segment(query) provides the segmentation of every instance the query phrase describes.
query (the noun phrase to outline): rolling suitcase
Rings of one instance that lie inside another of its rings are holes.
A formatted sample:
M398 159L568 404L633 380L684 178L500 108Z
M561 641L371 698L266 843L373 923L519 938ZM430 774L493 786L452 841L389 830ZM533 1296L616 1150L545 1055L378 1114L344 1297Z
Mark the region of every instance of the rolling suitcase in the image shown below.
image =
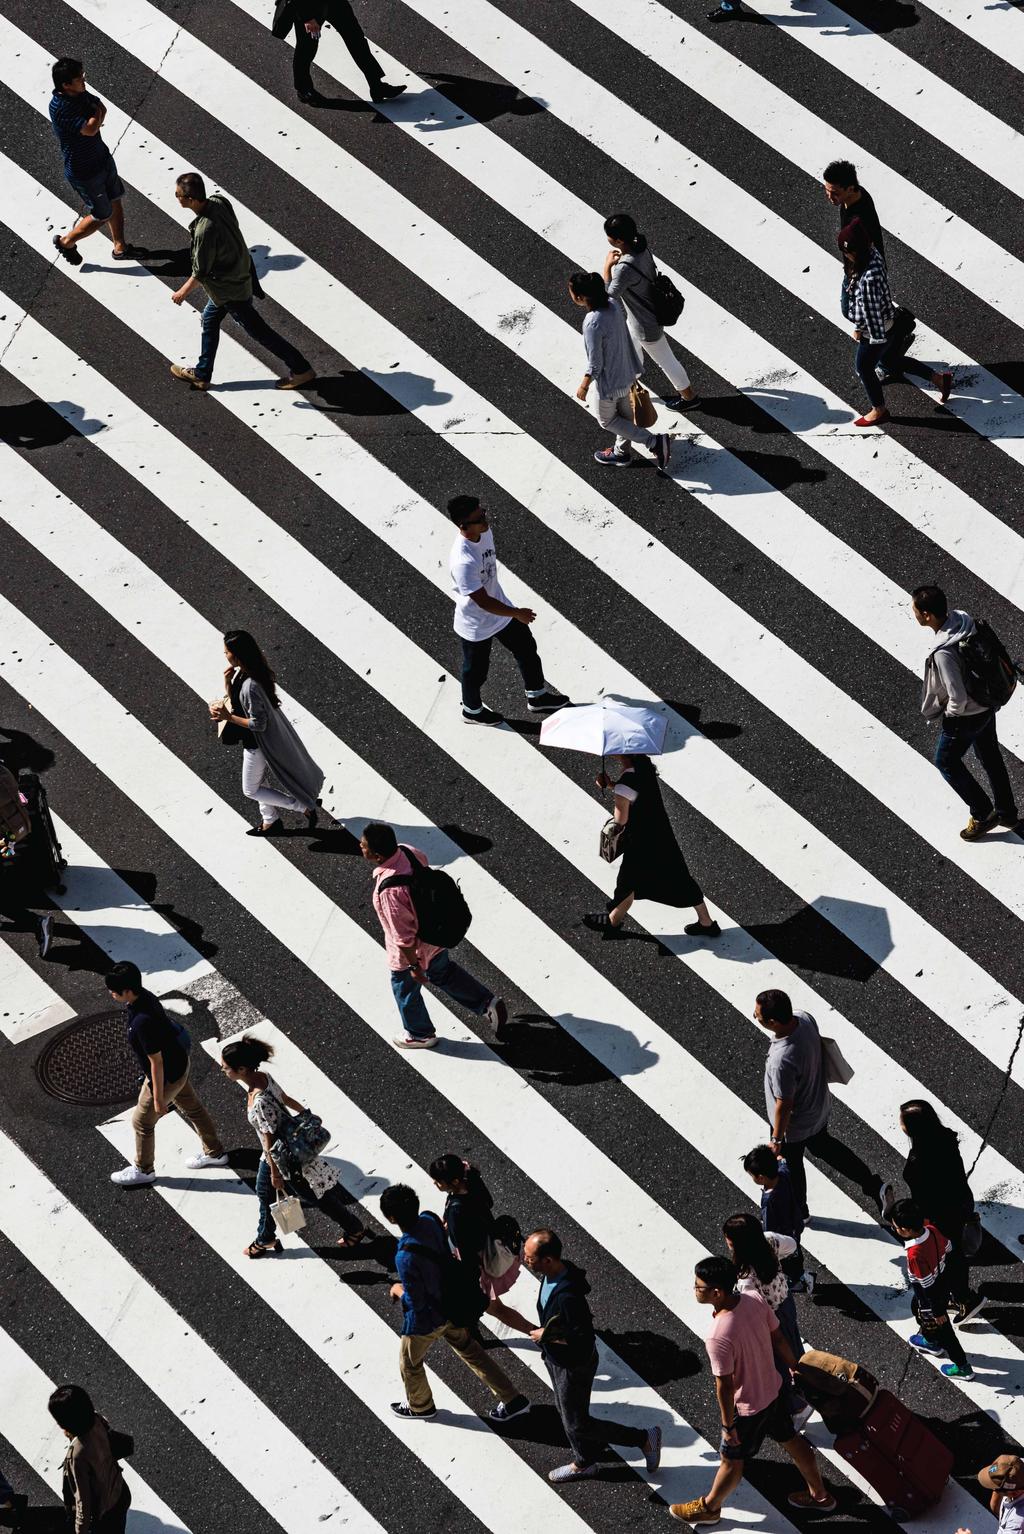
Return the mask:
M952 1452L900 1402L887 1390L879 1390L873 1407L855 1428L836 1439L835 1448L882 1498L891 1514L911 1518L931 1507L940 1498L953 1466Z
M809 1349L802 1355L797 1368L798 1388L805 1399L816 1409L831 1432L840 1435L854 1429L868 1413L875 1402L880 1388L874 1376L862 1366L836 1355Z

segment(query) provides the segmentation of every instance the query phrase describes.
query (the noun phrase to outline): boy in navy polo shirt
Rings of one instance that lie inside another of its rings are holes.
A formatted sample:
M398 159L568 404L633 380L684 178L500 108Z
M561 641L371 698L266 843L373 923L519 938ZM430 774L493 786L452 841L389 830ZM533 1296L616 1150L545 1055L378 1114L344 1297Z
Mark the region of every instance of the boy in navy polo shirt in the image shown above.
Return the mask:
M124 189L111 154L100 134L107 110L99 99L87 91L82 61L70 58L59 58L52 67L54 89L49 108L51 124L62 149L66 179L82 200L86 211L66 236L54 235L53 245L70 265L79 265L83 260L76 243L109 222L115 260L135 258L139 251L125 244L122 204Z

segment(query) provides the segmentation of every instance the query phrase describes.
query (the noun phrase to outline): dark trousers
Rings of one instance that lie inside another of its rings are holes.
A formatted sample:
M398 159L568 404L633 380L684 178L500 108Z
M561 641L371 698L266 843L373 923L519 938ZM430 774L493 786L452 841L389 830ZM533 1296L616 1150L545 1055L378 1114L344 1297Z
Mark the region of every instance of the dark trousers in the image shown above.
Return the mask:
M995 712L990 710L980 714L944 718L935 751L934 762L946 782L968 806L974 819L984 819L994 808L1000 816L1016 819L1016 812L1013 791L997 739ZM991 799L964 764L965 755L972 748L989 781L992 794Z
M915 1293L912 1303L914 1313L922 1327L922 1333L928 1342L945 1350L951 1362L963 1368L967 1367L966 1355L948 1315L944 1316L942 1322L937 1326L929 1319L922 1325L918 1297Z
M593 1464L606 1453L609 1442L642 1448L646 1441L645 1430L606 1420L595 1420L590 1413L590 1399L598 1362L596 1349L588 1362L572 1367L554 1363L545 1354L545 1362L551 1381L557 1408L576 1464L583 1467Z
M808 1213L804 1155L807 1150L825 1162L834 1170L859 1186L865 1194L877 1202L880 1180L879 1175L866 1165L854 1151L832 1136L827 1124L817 1133L801 1141L785 1140L784 1154L789 1169L793 1191L806 1217Z
M93 1525L94 1534L125 1534L127 1516L131 1503L129 1487L125 1485L118 1503L109 1511L98 1519Z
M363 1227L362 1222L348 1209L343 1191L338 1185L332 1186L319 1201L304 1178L298 1177L287 1183L285 1191L293 1194L305 1202L312 1203L331 1218L347 1236L356 1235ZM265 1157L259 1163L255 1188L259 1202L259 1222L255 1239L258 1244L268 1246L273 1243L276 1233L272 1212L272 1204L279 1195L273 1186L269 1165Z
M373 56L361 27L347 0L327 0L315 9L339 33L356 65L364 75L371 91L383 78L383 69ZM308 34L302 21L296 20L295 27L296 40L293 57L293 76L295 88L299 93L313 90L310 67L317 51L318 41Z
M294 346L273 329L256 311L253 300L249 299L218 305L209 300L202 311L202 336L200 357L196 367L196 376L209 382L212 377L214 361L218 347L220 329L228 314L257 342L286 363L292 375L309 371L309 362Z
M496 639L513 655L522 675L527 692L542 692L545 686L543 670L536 644L529 625L512 618L508 623L491 638L477 641L462 639L463 662L462 669L462 704L465 709L478 713L482 706L481 689L488 677L492 643Z
M876 369L880 368L894 376L909 375L931 382L932 370L924 364L905 356L912 337L908 336L898 340L889 340L877 343L862 341L858 343L855 355L855 369L867 394L872 407L881 408L884 404L884 392L882 383L877 376Z

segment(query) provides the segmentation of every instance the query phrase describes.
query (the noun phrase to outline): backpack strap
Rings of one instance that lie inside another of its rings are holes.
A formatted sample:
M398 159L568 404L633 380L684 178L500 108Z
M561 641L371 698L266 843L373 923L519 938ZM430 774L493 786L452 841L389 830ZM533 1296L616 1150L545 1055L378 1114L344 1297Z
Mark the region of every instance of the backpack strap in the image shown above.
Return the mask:
M378 884L378 892L393 887L412 887L415 882L415 870L422 867L410 848L400 844L397 850L404 853L410 866L410 870L407 874L396 873L389 876Z

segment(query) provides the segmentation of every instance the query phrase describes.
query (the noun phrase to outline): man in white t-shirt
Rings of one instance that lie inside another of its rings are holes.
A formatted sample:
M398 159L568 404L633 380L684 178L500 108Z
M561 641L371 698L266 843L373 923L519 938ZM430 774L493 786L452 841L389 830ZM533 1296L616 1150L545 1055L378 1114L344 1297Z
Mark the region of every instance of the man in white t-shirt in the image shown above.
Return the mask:
M454 628L462 643L462 714L466 723L495 725L503 722L503 715L484 706L480 691L488 676L492 640L498 639L515 658L525 685L529 713L552 713L570 701L546 684L536 644L529 626L537 616L531 609L514 607L507 599L498 580L496 554L486 512L475 496L459 495L448 502L448 514L459 530L451 551L449 567L456 598Z

